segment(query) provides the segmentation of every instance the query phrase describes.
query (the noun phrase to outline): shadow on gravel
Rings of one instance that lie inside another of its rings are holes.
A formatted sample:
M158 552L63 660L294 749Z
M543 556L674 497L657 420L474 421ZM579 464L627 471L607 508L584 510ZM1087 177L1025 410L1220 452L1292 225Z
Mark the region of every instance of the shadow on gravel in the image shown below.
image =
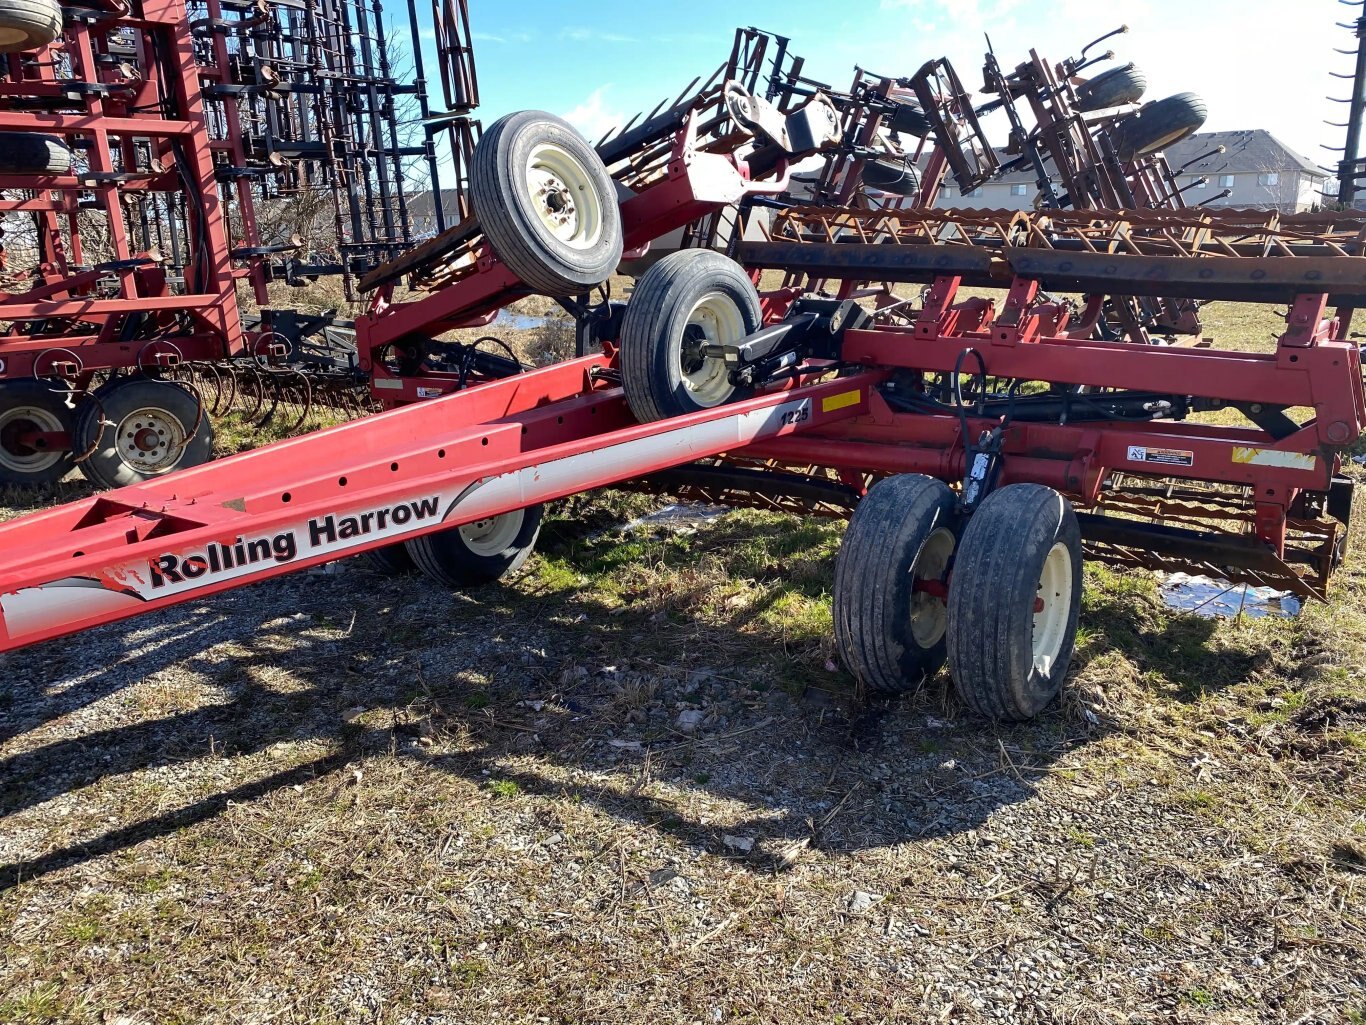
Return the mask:
M118 624L83 635L81 648L106 660L107 669L82 674L69 642L57 641L3 658L6 732L12 737L167 670L199 680L196 708L104 730L71 726L74 734L0 759L0 819L109 778L177 764L188 774L205 757L253 754L282 741L321 741L335 746L332 753L24 862L0 866L0 889L206 821L229 806L390 753L481 785L497 780L554 803L572 797L618 818L649 826L697 849L744 857L757 870L782 868L786 851L806 845L848 853L967 830L1033 793L1033 781L1063 756L1097 738L1105 727L1058 708L1027 726L1001 727L970 720L945 692L943 677L916 697L871 706L813 686L798 698L760 671L772 641L739 629L749 619L722 628L607 607L583 596L569 598L491 587L452 597L424 579L387 580L351 561L335 574L303 574L217 597L204 612L189 606L160 612L131 652ZM725 815L690 811L693 804L651 794L655 781L698 794L700 806L724 806ZM351 725L343 713L358 706L372 711ZM748 661L724 662L734 652L747 652ZM204 704L205 686L221 701ZM230 658L213 646L232 642Z
M84 708L117 691L138 682L155 670L190 659L205 649L207 639L226 621L221 614L209 614L187 621L155 643L155 651L143 657L129 657L128 650L135 644L113 635L99 647L100 667L92 666L91 650L82 644L59 641L45 647L49 655L26 676L10 671L0 693L4 715L0 723L0 743L35 729L41 725ZM18 691L30 698L41 694L41 700L18 701ZM7 795L0 792L0 808L5 808ZM50 686L50 681L63 681L59 687Z

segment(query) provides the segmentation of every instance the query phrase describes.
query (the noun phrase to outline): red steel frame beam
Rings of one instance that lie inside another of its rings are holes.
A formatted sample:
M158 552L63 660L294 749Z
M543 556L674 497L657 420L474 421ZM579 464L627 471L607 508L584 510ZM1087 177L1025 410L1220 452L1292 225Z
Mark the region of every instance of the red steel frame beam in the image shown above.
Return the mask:
M620 389L594 377L607 359L593 355L299 438L0 525L0 650L6 650L472 521L828 424L867 411L871 388L886 377L878 372L775 391L735 404L645 426L633 423Z
M1043 482L1089 506L1097 503L1103 482L1113 472L1249 486L1256 508L1255 533L1283 557L1289 508L1301 491L1327 492L1340 464L1339 452L1366 428L1366 404L1358 346L1336 339L1342 324L1323 317L1327 296L1300 296L1287 317L1289 326L1273 354L1195 350L1041 334L1041 327L1066 323L1030 310L1022 299L1035 293L1037 284L1017 279L1001 317L986 325L987 308L975 299L952 311L933 301L955 291L956 281L938 283L917 326L847 331L841 357L850 362L938 374L981 372L999 378L1187 395L1235 404L1311 408L1315 416L1279 441L1260 429L1175 421L1090 421L1069 425L1028 422L1008 423L1003 438L1003 482ZM870 415L811 432L798 439L769 439L747 448L746 456L864 471L924 473L954 482L965 478L965 445L1000 422L968 416L967 439L958 415L896 412L875 394Z

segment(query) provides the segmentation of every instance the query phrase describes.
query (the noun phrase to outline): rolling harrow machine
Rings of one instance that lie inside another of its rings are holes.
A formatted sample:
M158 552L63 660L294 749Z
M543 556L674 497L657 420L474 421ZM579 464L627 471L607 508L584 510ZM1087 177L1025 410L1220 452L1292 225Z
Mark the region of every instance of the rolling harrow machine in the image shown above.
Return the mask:
M1127 566L1204 571L1322 598L1344 555L1353 489L1339 462L1366 424L1359 348L1348 339L1353 311L1366 296L1365 222L1355 215L1291 216L1185 208L1157 151L1192 127L1140 111L1086 116L1079 65L1032 62L988 78L1005 110L1023 99L1060 108L1058 128L1017 133L1017 158L1061 168L1067 202L1031 213L930 210L928 202L946 172L967 186L994 163L951 67L935 61L918 75L836 95L806 82L778 38L741 33L733 59L776 44L770 80L725 75L593 148L556 117L523 111L492 124L472 152L468 215L361 278L372 307L355 325L357 359L388 411L0 524L0 650L27 645L351 555L460 588L494 580L522 565L534 547L546 502L609 484L850 519L833 579L835 641L847 666L870 691L906 692L947 664L967 706L1004 721L1032 717L1058 693L1074 648L1084 556ZM504 305L533 291L555 296L577 316L580 357L533 371L506 354L440 336L489 322ZM1184 302L1284 303L1286 324L1272 353L1150 343ZM625 302L605 288L624 257L646 258L649 243L681 229L688 244L648 266ZM923 124L928 167L912 195L864 186L918 163L898 142ZM824 153L813 202L795 193L791 166ZM1130 209L1089 209L1117 189ZM784 272L783 287L759 291L765 269ZM898 299L897 286L919 287L918 299ZM1053 77L1026 82L1029 66ZM403 279L417 294L397 301Z

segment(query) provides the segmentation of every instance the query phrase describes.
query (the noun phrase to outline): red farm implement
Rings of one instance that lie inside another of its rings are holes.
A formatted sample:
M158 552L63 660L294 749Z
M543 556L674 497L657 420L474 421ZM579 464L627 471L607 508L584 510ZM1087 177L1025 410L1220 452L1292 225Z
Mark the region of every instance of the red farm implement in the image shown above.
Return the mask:
M0 525L0 648L23 646L348 555L368 552L382 568L415 568L451 587L491 582L521 564L534 547L544 501L608 485L663 490L722 502L851 517L833 581L835 636L845 664L873 692L907 691L947 663L968 706L1004 720L1031 717L1058 693L1074 647L1083 556L1131 567L1197 570L1322 598L1343 555L1353 489L1339 462L1366 424L1359 349L1347 339L1353 310L1366 296L1365 224L1354 216L1299 217L1185 208L1159 150L1165 139L1193 130L1179 103L1125 114L1137 86L1132 72L1079 82L1084 60L1052 67L1035 56L1008 75L987 66L988 105L974 110L950 65L936 60L905 81L860 74L850 94L832 93L804 79L784 40L747 30L719 75L592 148L554 117L522 112L493 124L472 154L469 203L455 224L363 277L373 306L355 327L359 362L388 412ZM450 329L487 324L501 307L535 290L558 298L577 318L581 357L540 371L441 337ZM977 121L997 108L1008 111L1019 161L1052 165L1067 199L1033 214L925 208L948 173L963 190L1000 166ZM1270 353L1152 344L1201 301L1286 304L1286 327ZM686 245L647 267L625 303L603 288L623 256L645 257L648 243L681 228ZM808 198L792 192L790 165L813 152L826 155ZM905 195L868 185L913 166L930 168ZM783 287L759 292L764 271L783 272ZM394 301L400 279L420 294ZM1092 209L1117 197L1135 209ZM896 140L920 132L912 153Z
M1161 215L1156 226L1084 214L957 219L949 242L937 241L948 218L924 216L893 239L751 243L746 261L799 266L835 280L846 274L929 284L912 326L878 325L852 301L806 296L765 327L756 290L739 265L710 250L679 251L642 276L605 354L514 376L1 525L0 604L4 646L19 646L354 553L378 550L390 567L407 561L453 587L494 579L527 557L545 500L613 483L674 490L734 503L853 514L834 579L836 636L846 664L873 690L904 691L947 662L969 706L1006 720L1034 715L1062 685L1076 629L1083 553L1126 566L1199 569L1320 597L1342 556L1352 485L1338 474L1338 454L1366 425L1359 350L1344 338L1351 305L1366 297L1366 260L1350 253L1360 222L1302 230L1267 216L1261 226L1197 213ZM1169 293L1290 304L1286 330L1273 353L1257 354L1099 340L1044 288L1099 294L1113 286L1140 296L1155 286ZM964 282L1004 288L1003 301L957 296ZM1200 420L1199 413L1238 411L1244 427Z

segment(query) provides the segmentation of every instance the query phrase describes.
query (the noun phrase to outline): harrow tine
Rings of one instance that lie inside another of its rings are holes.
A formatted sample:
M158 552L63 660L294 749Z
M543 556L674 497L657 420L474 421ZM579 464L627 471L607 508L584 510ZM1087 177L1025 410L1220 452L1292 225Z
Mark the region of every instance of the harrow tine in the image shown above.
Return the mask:
M253 418L255 427L260 430L272 422L280 403L280 393L273 380L274 371L270 370L262 371L259 367L254 367L255 379L259 389L260 401L257 412L264 408L259 419Z
M255 360L237 364L235 371L237 378L241 412L244 419L252 423L256 422L264 401L264 392Z

